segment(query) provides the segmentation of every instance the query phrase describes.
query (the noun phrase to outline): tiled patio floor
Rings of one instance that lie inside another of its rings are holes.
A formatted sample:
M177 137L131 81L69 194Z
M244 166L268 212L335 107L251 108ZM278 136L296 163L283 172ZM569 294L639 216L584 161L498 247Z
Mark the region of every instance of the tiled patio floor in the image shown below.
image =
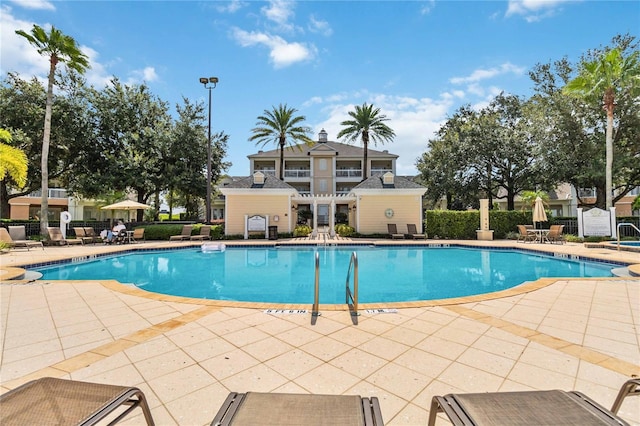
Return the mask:
M0 285L2 348L0 392L4 392L34 378L49 376L141 387L148 399L157 425L208 425L230 391L250 391L377 395L387 425L426 425L431 396L448 393L547 389L580 390L607 407L611 405L621 384L632 375L640 375L640 282L639 278L559 280L537 290L496 299L438 306L399 309L397 313L361 314L356 327L346 311L323 310L315 325L310 324L310 314L267 314L261 309L215 306L178 299L150 297L113 282L51 281ZM104 246L49 248L1 255L0 261L4 267L104 250ZM579 245L566 244L552 249L590 256L610 256L640 263L638 253L618 254L613 250L592 252ZM640 425L640 398L629 398L619 414L633 424ZM142 424L141 415L128 419L124 424Z

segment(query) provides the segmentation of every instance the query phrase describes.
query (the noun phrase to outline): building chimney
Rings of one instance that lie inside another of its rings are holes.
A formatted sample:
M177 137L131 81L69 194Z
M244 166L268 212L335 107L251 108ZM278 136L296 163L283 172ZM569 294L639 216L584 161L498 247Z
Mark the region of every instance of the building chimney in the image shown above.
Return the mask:
M325 143L329 140L327 139L328 135L327 133L323 128L319 133L319 137L318 142L321 143Z

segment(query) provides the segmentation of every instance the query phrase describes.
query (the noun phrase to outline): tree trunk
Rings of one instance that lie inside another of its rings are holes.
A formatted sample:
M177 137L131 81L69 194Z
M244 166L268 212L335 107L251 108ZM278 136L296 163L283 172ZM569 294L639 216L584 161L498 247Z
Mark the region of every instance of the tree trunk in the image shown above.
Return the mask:
M42 149L41 168L41 198L40 221L40 234L44 237L48 236L48 160L50 141L51 123L53 96L53 84L54 86L56 59L53 55L50 60L50 70L48 78L48 83L46 103L44 129Z
M612 205L612 178L613 156L613 124L614 116L613 114L614 106L613 99L609 105L605 105L605 109L607 114L606 139L606 149L605 192L605 204L607 211Z
M281 137L279 142L280 152L280 165L279 176L280 180L284 181L284 155L285 141L283 137Z
M368 143L369 139L367 131L363 131L362 139L363 143L363 158L362 181L366 180L368 177Z

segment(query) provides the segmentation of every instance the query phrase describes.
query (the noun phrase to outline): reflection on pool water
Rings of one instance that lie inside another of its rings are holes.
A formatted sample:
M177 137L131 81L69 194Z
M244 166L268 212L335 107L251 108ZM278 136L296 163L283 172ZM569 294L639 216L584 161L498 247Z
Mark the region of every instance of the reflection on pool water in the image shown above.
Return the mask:
M353 246L349 247L297 247L239 248L227 247L226 251L204 253L196 249L132 253L119 256L99 258L89 262L73 263L37 269L43 273L43 279L114 279L124 283L132 283L150 292L197 298L276 303L313 303L315 252L320 255L320 303L331 304L345 303L345 286L351 253L356 251L359 265L359 301L363 303L431 300L487 293L505 289L544 277L610 277L613 265L556 258L521 251L466 248L392 247L379 248Z

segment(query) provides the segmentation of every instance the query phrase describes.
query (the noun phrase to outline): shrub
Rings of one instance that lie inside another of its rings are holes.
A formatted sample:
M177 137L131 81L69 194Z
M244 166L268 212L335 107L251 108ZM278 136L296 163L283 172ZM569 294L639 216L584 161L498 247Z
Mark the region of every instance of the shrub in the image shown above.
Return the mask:
M312 230L309 226L305 225L297 225L294 230L293 235L295 237L305 237L309 235L312 231Z
M164 225L148 225L144 226L145 230L145 240L169 240L170 236L175 235L179 235L182 231L183 225L177 224L170 224Z
M350 237L355 234L355 229L352 227L346 224L339 224L335 226L335 229L336 233L342 237Z
M477 239L476 231L480 226L480 212L476 210L466 211L440 210L431 210L426 212L425 217L425 229L428 235L441 238L450 239ZM523 224L532 223L531 211L505 211L489 210L489 228L494 231L494 239L500 239L509 238L509 234L515 232L518 224Z

